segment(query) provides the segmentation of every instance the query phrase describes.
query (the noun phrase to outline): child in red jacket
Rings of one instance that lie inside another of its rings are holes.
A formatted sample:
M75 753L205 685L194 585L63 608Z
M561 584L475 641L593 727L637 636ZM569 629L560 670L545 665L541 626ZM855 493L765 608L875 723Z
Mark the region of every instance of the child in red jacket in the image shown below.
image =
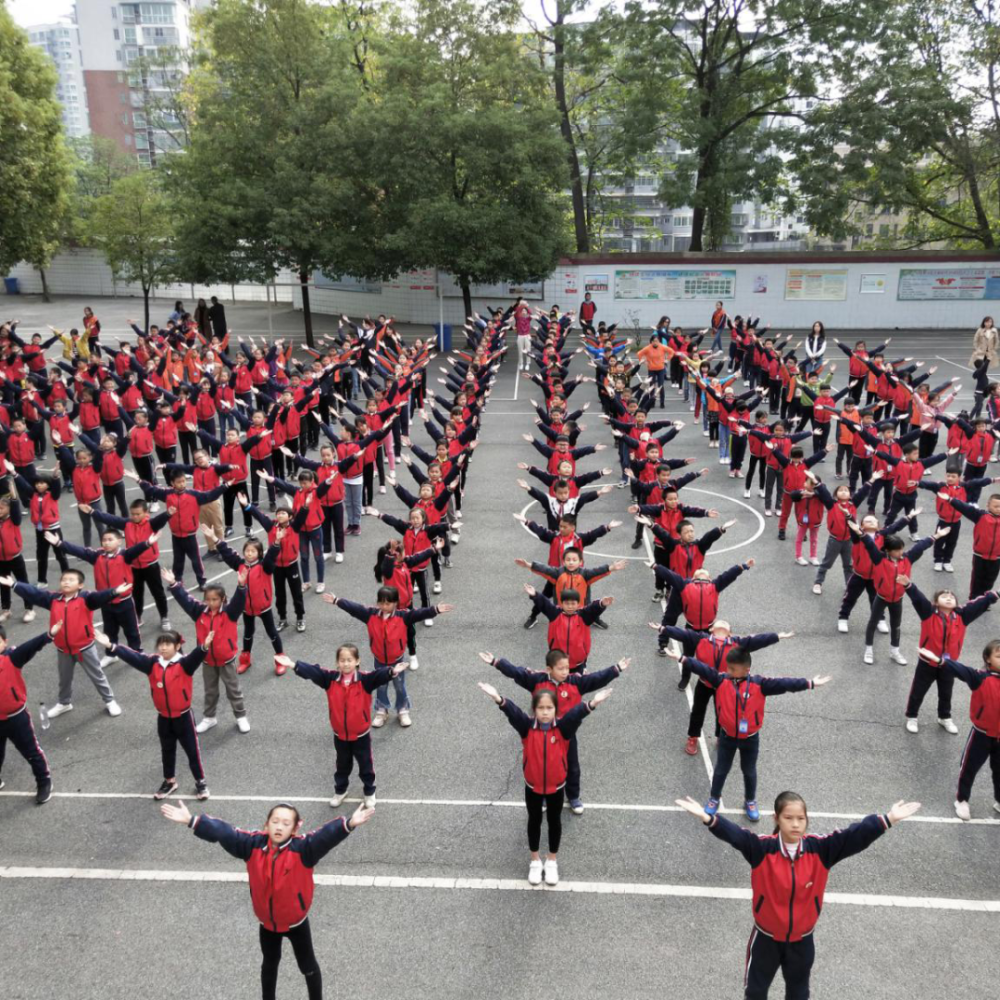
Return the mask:
M766 699L771 696L814 689L829 682L830 676L816 676L812 678L771 678L750 674L752 655L744 648L735 646L726 655L726 672L721 672L693 657L680 657L680 663L714 687L716 692L716 708L721 731L709 798L704 811L711 816L718 811L724 786L735 757L739 753L744 782L746 816L756 822L760 816L756 800L759 735L764 719Z
M571 674L569 656L562 650L550 649L545 658L545 672L534 671L513 664L503 658L496 658L490 652L480 652L480 658L494 667L521 687L533 693L540 690L551 690L557 698L557 717L562 718L580 703L583 696L606 686L627 670L631 662L630 658L624 658L608 668L592 673ZM571 811L575 815L581 815L585 809L580 794L581 774L577 739L575 735L569 739L565 793Z
M314 664L283 657L286 667L292 667L296 674L324 689L327 694L330 725L333 730L336 759L334 778L334 795L330 802L331 808L339 807L346 797L355 760L364 790L363 808L373 808L376 804L375 772L371 745L372 693L406 670L408 665L405 661L364 672L360 671L360 654L357 645L343 644L336 651L337 670L333 671Z
M557 718L557 698L554 691L544 688L536 690L532 695L530 716L503 697L490 684L478 683L479 688L497 704L522 739L526 805L528 813L528 836L530 856L528 880L531 885L539 885L544 877L546 885L557 886L559 878L557 857L562 835L561 817L568 766L567 761L569 744L584 719L612 694L613 688L605 688L597 692L589 702L582 701L561 718ZM543 807L547 815L548 831L548 854L544 866L539 853Z
M866 849L888 829L918 812L921 803L899 801L885 815L871 815L845 829L823 836L809 835L806 803L798 793L785 791L774 802L774 833L762 837L702 808L694 798L677 799L675 804L702 820L713 835L737 849L752 866L752 901L755 924L747 947L744 978L745 996L751 1000L765 1000L780 968L785 981L786 997L808 998L810 975L815 956L813 930L820 916L829 870L837 863Z
M988 760L991 764L994 798L993 810L1000 813L1000 640L990 640L982 652L983 668L977 669L971 668L947 656L940 658L928 648L920 648L920 657L932 663L939 662L941 667L970 687L972 693L969 709L971 728L962 756L955 806L956 815L965 822L971 819L969 800L975 779L983 764Z
M614 602L614 597L608 596L581 606L581 594L575 588L562 589L558 606L543 594L539 594L533 586L525 584L524 589L531 599L535 609L550 621L547 638L549 649L563 649L570 659L570 668L573 673L585 673L591 646L591 627L604 608L610 607Z
M207 648L211 646L215 634L209 633L205 638L205 645L199 645L191 652L182 656L180 650L183 640L178 632L165 632L157 638L157 655L151 655L113 643L107 635L96 632L96 641L107 649L109 655L122 660L147 676L154 705L158 713L157 724L163 770L163 782L153 796L154 800L162 800L177 791L176 768L176 753L178 742L183 748L196 783L196 795L199 800L207 800L209 796L192 709L192 687L193 675L204 659Z
M202 814L193 817L182 801L176 806L164 802L160 812L168 820L188 826L199 839L219 844L231 855L246 863L254 912L260 922L259 935L262 955L261 974L262 993L265 1000L275 997L283 942L288 939L293 948L298 967L305 979L310 999L322 997L322 975L314 953L308 915L314 895L313 868L354 829L368 821L375 813L370 809L357 809L349 819L339 817L305 836L300 836L301 819L296 808L285 803L274 806L268 814L264 830L253 832L238 829L220 820ZM281 866L274 863L279 856L283 859Z

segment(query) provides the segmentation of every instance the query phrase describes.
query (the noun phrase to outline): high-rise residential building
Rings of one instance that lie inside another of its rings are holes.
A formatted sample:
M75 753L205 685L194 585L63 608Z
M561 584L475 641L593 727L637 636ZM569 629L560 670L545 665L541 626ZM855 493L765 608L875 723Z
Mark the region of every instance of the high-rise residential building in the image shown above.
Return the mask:
M155 165L158 156L183 144L181 121L175 113L174 98L187 71L186 56L191 44L191 14L196 5L192 0L164 0L152 3L115 3L110 0L76 0L75 19L80 39L91 132L114 140L125 152L133 153L142 165Z
M31 43L45 51L53 61L58 74L57 96L62 106L62 116L66 136L73 138L85 136L90 132L82 51L78 27L69 20L34 26L27 29Z

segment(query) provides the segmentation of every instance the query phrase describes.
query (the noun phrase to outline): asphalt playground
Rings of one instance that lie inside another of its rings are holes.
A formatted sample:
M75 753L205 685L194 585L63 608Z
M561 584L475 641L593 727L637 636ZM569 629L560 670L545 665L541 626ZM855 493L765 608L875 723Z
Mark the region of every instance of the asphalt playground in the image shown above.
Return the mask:
M677 691L677 663L658 657L648 621L659 617L644 550L633 551L628 490L618 490L584 509L583 528L615 518L627 522L587 551L587 565L625 557L631 565L595 588L615 597L606 632L594 630L592 669L632 659L611 700L583 724L580 741L585 814L565 816L559 887L529 889L519 740L475 682L488 681L526 707L527 696L477 657L481 649L540 669L546 646L544 624L525 632L527 574L513 558L543 559L546 549L513 520L530 499L517 487L517 462L541 458L520 437L533 429L535 386L517 377L510 357L494 387L467 486L463 534L439 599L458 608L418 633L420 670L408 678L415 724L407 731L391 722L374 736L379 802L374 817L320 864L311 923L329 997L511 999L564 995L584 1000L674 996L695 1000L741 997L744 950L752 924L747 863L674 805L677 796L707 797L713 742L694 758L683 754L690 694ZM753 556L757 565L724 593L721 607L737 633L792 630L796 636L754 656L754 672L794 676L833 675L828 687L769 701L760 759L761 832L769 832L767 805L784 788L806 796L814 831L825 832L904 799L923 802L921 813L833 871L816 939L815 998L885 1000L946 994L996 995L1000 961L993 939L1000 911L1000 822L985 769L973 790L971 824L956 820L951 803L968 722L968 690L956 684L956 737L936 727L931 694L914 737L903 728L903 710L916 656L918 619L906 602L902 647L911 667L889 662L887 636L877 635L875 665L861 663L864 616L856 610L848 636L835 631L842 579L835 569L820 597L810 593L814 569L799 567L757 498L743 499L743 480L730 480L699 429L689 422L668 451L712 470L683 495L738 521L707 559L713 573ZM162 777L147 679L121 662L108 669L123 715L111 720L81 672L72 711L39 735L53 772L55 796L36 808L30 769L9 747L0 795L0 978L4 1000L91 1000L252 997L259 991L256 926L240 862L161 818L151 796ZM257 637L254 666L243 678L252 732L239 735L223 700L219 724L201 742L212 797L204 811L256 829L277 800L296 802L310 829L331 819L333 744L323 692L293 675L274 676L269 645ZM284 633L289 656L330 665L339 642L367 643L362 625L309 593L304 634ZM933 382L963 378L962 403L972 399L967 364L972 332L894 333L891 352L939 366ZM369 518L342 565L327 564L327 590L366 603L374 600L373 555L391 529ZM84 301L61 299L47 306L27 297L18 304L23 330L75 324ZM971 530L965 526L952 578L934 572L926 556L913 574L925 594L948 584L967 597ZM24 668L32 710L56 698L55 654L50 647ZM93 305L111 342L138 303L103 299ZM970 627L963 658L970 664L1000 628L996 610ZM590 385L571 398L591 402L582 443L612 442ZM234 330L267 331L263 307L234 306L229 315ZM279 995L305 995L287 949ZM7 635L14 644L42 630L46 616L27 626L14 614ZM741 786L735 771L723 799L729 818L740 820ZM275 332L298 335L300 315L276 309ZM684 401L668 393L666 415L691 421ZM581 462L581 471L615 463L610 450ZM180 758L178 778L193 810L193 783ZM70 541L81 539L74 510L63 516ZM208 576L235 583L221 563L209 562ZM177 609L173 622L193 638L194 625ZM932 497L927 496L921 531L933 528ZM390 493L376 502L397 514L403 505ZM354 809L361 792L356 781L341 812ZM832 481L832 458L820 470Z

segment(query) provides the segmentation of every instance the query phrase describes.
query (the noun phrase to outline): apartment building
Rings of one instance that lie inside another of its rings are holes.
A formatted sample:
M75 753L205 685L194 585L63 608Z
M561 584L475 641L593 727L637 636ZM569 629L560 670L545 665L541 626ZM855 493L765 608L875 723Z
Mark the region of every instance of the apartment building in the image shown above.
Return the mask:
M34 26L28 29L31 44L43 49L51 59L58 73L57 96L62 106L62 115L65 133L70 138L86 136L90 131L82 49L78 27L68 19L53 23Z

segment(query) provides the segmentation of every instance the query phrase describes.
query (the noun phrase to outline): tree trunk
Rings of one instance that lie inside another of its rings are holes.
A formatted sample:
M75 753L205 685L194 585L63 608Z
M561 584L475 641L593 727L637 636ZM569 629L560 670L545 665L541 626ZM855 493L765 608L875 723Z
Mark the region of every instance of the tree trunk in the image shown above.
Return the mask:
M709 146L699 150L698 161L698 169L692 207L692 219L691 242L688 251L701 253L704 249L704 233L707 215L707 203L706 190L713 181L716 167L716 158L713 147Z
M570 171L571 198L573 209L576 246L577 253L590 253L590 245L585 198L578 154L567 100L565 82L565 67L564 24L567 5L561 0L557 4L556 18L552 25L554 63L553 74L555 96L560 119L560 131L567 148L566 153Z
M52 302L47 282L47 278L45 270L43 267L38 267L38 271L41 279L42 287L42 292L43 302L48 303Z
M467 276L460 276L460 286L462 291L464 311L465 318L472 316L472 311L471 288Z
M300 286L302 296L303 316L307 345L311 348L315 348L313 332L310 299L310 294L308 285L309 277L309 272L304 268L299 270Z
M150 325L150 312L149 301L151 286L143 284L144 312L144 330L148 333Z

